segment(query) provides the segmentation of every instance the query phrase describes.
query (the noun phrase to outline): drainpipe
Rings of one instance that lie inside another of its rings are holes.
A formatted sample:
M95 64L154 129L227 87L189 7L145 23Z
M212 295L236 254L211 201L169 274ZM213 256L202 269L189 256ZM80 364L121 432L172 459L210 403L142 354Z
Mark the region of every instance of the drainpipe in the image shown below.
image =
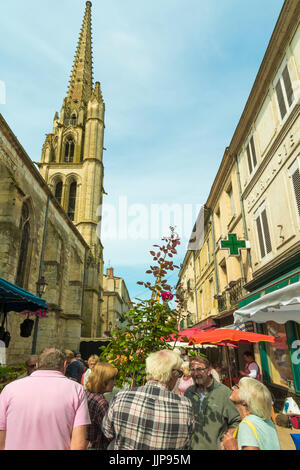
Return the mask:
M209 208L208 208L210 212L210 220L212 235L213 254L214 262L215 279L216 285L216 289L218 295L219 292L219 281L217 267L216 256L215 239L215 235L213 217L212 210Z
M193 250L193 258L194 264L193 268L194 274L194 292L195 298L196 310L196 314L197 322L199 321L199 317L198 302L197 296L196 281L196 277L195 260L195 250Z
M38 280L40 280L42 276L44 264L44 255L46 243L47 230L48 218L49 211L50 195L48 195L46 208L44 226L43 237L41 253L40 259L39 274ZM34 327L33 339L32 344L32 350L31 354L33 355L36 354L37 336L38 332L39 318L36 316ZM37 294L39 295L38 291Z
M241 210L244 233L245 240L248 240L248 233L245 215L244 205L243 200L241 184L240 174L238 162L238 156L236 155L233 157L235 158L236 168L238 183ZM248 248L247 253L247 258L249 267L252 269L252 263L250 251Z

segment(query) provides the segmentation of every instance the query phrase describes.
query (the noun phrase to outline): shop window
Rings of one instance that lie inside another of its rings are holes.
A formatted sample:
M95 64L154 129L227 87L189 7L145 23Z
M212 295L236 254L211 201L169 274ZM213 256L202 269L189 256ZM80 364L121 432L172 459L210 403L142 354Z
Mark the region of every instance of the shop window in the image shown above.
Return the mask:
M268 356L269 368L272 383L283 386L288 386L289 382L293 381L293 376L288 345L286 336L285 325L283 324L278 324L272 321L265 323L264 328L265 330L265 334L271 335L275 337L275 343L266 343L266 348Z

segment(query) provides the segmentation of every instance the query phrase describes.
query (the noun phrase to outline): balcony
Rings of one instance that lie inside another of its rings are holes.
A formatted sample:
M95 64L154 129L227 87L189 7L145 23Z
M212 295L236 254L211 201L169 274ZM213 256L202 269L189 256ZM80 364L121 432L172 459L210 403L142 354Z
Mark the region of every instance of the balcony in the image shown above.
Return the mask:
M237 306L239 300L243 297L244 293L242 279L235 281L231 281L225 289L224 292L215 296L218 302L218 309L219 313L227 310L228 309L233 308Z

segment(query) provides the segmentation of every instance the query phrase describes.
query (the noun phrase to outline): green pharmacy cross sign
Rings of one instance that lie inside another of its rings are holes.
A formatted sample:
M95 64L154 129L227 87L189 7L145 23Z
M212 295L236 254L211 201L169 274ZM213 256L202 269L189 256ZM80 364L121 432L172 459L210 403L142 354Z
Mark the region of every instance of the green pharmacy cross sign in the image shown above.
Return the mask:
M232 233L228 234L227 240L221 240L220 243L220 249L229 249L230 253L230 256L239 256L240 254L240 250L243 249L249 249L250 247L250 242L245 240L238 240L236 234L230 234Z

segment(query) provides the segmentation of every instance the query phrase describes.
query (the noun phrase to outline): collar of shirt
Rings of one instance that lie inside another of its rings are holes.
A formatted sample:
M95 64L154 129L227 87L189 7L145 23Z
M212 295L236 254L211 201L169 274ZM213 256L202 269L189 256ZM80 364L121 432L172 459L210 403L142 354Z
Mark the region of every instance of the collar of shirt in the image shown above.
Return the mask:
M64 378L68 380L66 376L61 372L56 370L39 370L32 372L32 374L28 377L32 378L39 377L53 377Z
M168 389L167 388L166 384L163 383L155 380L148 380L146 384L146 385L150 385L153 386L151 385L157 386L164 389Z

